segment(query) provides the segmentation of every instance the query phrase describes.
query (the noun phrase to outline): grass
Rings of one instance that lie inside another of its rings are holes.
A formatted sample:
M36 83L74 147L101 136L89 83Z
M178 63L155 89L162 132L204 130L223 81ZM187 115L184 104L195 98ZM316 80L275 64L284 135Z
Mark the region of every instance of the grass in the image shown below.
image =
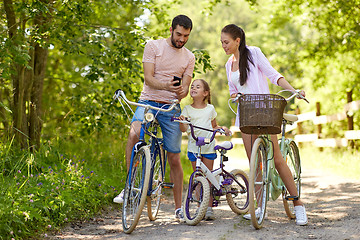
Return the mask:
M300 150L302 165L305 169L321 169L337 175L356 180L360 180L360 159L356 150L350 150L334 148L325 148L321 151L317 148L308 145L300 148Z
M83 139L71 140L57 139L45 142L40 150L35 154L25 150L16 149L10 140L0 146L1 171L0 176L0 239L27 239L31 238L42 239L46 236L46 232L61 228L65 223L88 218L98 213L105 207L112 204L113 197L117 195L124 185L126 177L126 168L124 158L124 140L117 137L111 137L105 138L98 136L90 139ZM360 176L360 161L355 151L340 149L326 149L322 151L310 146L305 146L300 149L303 168L320 168L338 175L359 180ZM186 155L186 145L182 145L181 159L184 172L184 184L185 188L193 168ZM228 152L229 159L247 159L242 145L235 145L234 149ZM169 165L167 165L167 181L169 181Z
M93 141L88 139L74 142L59 140L44 143L41 149L35 154L28 151L17 149L11 145L11 141L0 147L0 153L2 170L0 174L0 239L27 239L31 238L42 239L46 236L46 232L58 229L66 223L76 220L88 218L99 212L107 205L112 204L113 197L119 193L119 189L123 188L126 176L125 164L123 160L123 150L116 146L118 142L110 138L99 141Z
M319 148L304 144L299 148L301 160L302 167L305 169L321 169L337 175L345 177L356 180L360 180L360 159L356 150L343 149L337 148L325 148L321 151ZM234 158L247 159L247 157L243 145L235 145L235 147L230 151L228 153L229 158Z

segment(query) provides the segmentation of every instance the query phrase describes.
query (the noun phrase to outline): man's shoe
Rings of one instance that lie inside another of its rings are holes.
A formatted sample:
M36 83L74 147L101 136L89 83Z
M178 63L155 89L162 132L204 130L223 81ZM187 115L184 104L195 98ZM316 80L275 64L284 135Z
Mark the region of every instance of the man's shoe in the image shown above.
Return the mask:
M208 207L206 212L205 215L205 220L214 220L215 218L215 217L212 207Z
M179 221L180 222L185 222L184 215L182 208L179 208L175 210L175 219Z
M113 202L117 203L122 204L124 200L124 189L123 189L120 194L116 196L113 200Z
M257 219L260 217L261 209L259 208L258 207L255 211L255 215ZM244 215L243 214L243 218L248 219L246 220L251 220L251 214L249 213ZM267 217L267 213L265 213L265 218Z
M304 206L299 205L294 207L296 219L296 224L301 226L306 225L307 225L308 221L308 220L305 208Z

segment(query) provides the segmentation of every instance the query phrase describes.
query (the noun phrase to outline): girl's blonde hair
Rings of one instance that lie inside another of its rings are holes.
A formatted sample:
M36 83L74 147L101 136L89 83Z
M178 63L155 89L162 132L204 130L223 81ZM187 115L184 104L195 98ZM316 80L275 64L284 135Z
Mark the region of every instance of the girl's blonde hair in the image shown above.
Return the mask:
M204 87L204 91L208 92L208 94L203 100L205 103L207 99L208 104L211 104L211 96L210 87L208 83L203 79L195 79L194 81L198 80L201 81Z

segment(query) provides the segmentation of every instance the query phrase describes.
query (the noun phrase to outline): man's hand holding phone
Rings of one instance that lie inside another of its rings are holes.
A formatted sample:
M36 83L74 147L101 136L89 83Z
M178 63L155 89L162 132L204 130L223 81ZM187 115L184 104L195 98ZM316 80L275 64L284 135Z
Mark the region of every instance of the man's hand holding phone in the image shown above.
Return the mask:
M180 77L174 76L172 81L173 87L179 99L182 99L180 98L179 97L179 96L184 95L184 90L181 83L182 79Z
M180 86L181 84L181 78L176 76L174 76L173 81L176 82L172 85L176 86Z

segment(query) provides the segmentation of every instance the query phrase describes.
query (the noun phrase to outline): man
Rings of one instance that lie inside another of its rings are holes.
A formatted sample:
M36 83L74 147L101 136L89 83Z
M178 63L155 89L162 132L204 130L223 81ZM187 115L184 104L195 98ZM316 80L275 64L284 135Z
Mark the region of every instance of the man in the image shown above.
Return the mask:
M189 37L192 27L192 23L191 19L184 15L178 15L173 20L170 29L171 36L166 39L153 40L148 42L145 46L143 57L144 81L143 90L140 97L140 102L144 102L159 107L168 104L174 99L181 99L187 96L193 73L195 61L195 57L193 53L184 47ZM181 144L181 132L179 128L179 123L169 121L175 110L171 112L167 113L160 112L157 117L162 130L164 141L164 148L167 152L168 160L170 167L170 178L174 185L173 191L175 204L175 216L178 220L183 221L183 212L181 208L183 181L183 171L180 160ZM132 148L138 140L138 136L145 109L137 107L131 125L126 148L126 155L127 169L129 169ZM123 192L114 198L114 202L123 203ZM176 86L177 81L174 81L174 76L181 78L181 84Z

